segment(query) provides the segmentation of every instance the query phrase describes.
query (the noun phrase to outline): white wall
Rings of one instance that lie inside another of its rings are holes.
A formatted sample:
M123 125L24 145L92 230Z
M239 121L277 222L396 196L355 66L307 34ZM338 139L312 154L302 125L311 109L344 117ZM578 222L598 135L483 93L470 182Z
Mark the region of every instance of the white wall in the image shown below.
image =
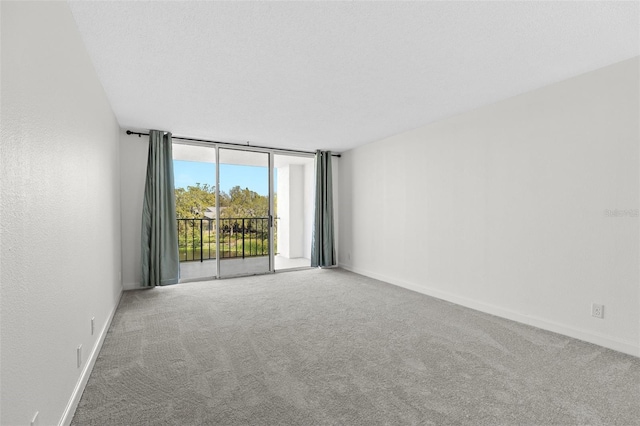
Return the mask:
M290 206L289 214L290 218L289 225L290 234L296 238L290 238L289 249L289 258L299 258L303 257L304 249L303 245L304 243L304 198L305 186L303 170L304 170L304 165L289 165L289 175L290 179L289 186L290 193L289 208Z
M627 352L640 356L639 217L606 217L606 209L631 209L633 216L639 207L639 59L624 62L346 152L340 162L340 264L346 268L454 302ZM590 316L591 302L605 304L605 318L601 320Z
M309 259L311 258L312 237L314 224L315 210L314 212L315 200L315 186L314 163L312 162L304 165L304 207L303 244L303 253L302 257Z
M276 154L276 164L278 176L278 217L280 217L278 233L278 251L281 255L293 258L303 258L310 259L314 216L315 190L314 157L301 157ZM290 217L296 223L290 224ZM338 188L334 186L334 192ZM290 250L288 244L293 248Z
M277 198L277 249L277 253L284 257L291 258L289 245L291 237L290 232L290 192L289 188L290 178L290 165L276 168L277 178L277 186L276 190Z
M118 125L85 50L66 2L1 2L2 62L1 88L2 133L1 146L1 244L1 406L0 423L4 425L28 425L37 411L39 425L53 425L62 421L66 411L70 416L88 375L92 352L98 347L121 294L120 274L120 226ZM79 369L76 364L76 347L82 345L84 362ZM95 334L91 334L91 317L95 317Z
M304 165L298 164L291 164L277 168L278 219L279 217L277 241L278 253L283 256L289 258L298 258L303 257L304 249L304 196L305 190L304 173Z
M123 129L120 134L120 173L122 248L122 282L125 290L140 288L141 284L141 235L142 213L148 151L148 137L144 136L128 135Z

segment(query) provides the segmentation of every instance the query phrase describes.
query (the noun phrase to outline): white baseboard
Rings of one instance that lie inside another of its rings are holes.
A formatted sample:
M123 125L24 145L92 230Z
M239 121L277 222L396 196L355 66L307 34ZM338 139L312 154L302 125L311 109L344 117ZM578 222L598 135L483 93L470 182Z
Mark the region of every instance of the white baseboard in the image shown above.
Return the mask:
M542 318L524 314L501 307L481 302L446 292L387 276L356 268L350 265L340 264L341 268L420 293L450 302L482 312L497 316L584 341L627 354L640 357L640 347L633 342L613 338L587 330L579 329Z
M87 383L96 361L98 355L105 339L110 326L123 294L123 290L121 290L117 302L110 313L104 326L82 371L69 401L66 407L58 426L69 426L72 420L76 409Z

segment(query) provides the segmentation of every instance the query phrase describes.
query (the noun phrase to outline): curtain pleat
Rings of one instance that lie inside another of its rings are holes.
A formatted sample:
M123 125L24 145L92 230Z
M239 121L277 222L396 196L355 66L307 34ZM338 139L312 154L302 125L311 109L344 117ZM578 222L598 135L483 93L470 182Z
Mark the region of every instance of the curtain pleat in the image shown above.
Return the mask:
M311 267L327 267L336 265L334 241L333 201L331 160L332 156L330 151L323 151L317 150L315 158L316 190L315 199L315 215L314 228L312 240L311 263Z
M179 281L179 264L174 185L171 133L153 130L149 131L149 149L142 219L142 286L147 287L174 284Z

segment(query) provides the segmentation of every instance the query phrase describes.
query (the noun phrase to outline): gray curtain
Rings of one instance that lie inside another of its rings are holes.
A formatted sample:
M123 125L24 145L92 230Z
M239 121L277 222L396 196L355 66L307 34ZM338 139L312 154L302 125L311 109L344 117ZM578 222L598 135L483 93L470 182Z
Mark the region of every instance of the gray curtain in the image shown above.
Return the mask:
M142 218L142 286L147 287L177 283L179 279L179 268L178 245L175 204L171 133L151 129L149 136L149 145L147 171Z
M315 199L315 216L311 255L311 267L326 267L336 265L334 242L334 231L333 212L331 152L317 150L315 158L316 190Z

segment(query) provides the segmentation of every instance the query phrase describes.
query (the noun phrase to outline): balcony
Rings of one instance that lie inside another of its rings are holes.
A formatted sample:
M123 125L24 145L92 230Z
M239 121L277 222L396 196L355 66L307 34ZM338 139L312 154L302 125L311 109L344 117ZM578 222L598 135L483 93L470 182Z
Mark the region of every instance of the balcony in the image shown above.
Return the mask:
M220 219L220 259L235 258L242 258L264 256L269 256L269 217L260 218L226 218ZM190 219L177 219L179 247L179 256L180 262L197 261L216 259L216 219L204 218L192 218Z
M219 227L220 245L219 257L224 263L225 275L230 276L236 275L262 273L268 270L269 254L269 217L247 218L237 218L221 218ZM208 218L177 219L181 281L207 277L213 277L217 276L216 231L216 219ZM276 270L304 267L310 267L310 260L306 258L291 258L278 254L276 249L274 260ZM277 246L277 238L274 238L274 246Z

